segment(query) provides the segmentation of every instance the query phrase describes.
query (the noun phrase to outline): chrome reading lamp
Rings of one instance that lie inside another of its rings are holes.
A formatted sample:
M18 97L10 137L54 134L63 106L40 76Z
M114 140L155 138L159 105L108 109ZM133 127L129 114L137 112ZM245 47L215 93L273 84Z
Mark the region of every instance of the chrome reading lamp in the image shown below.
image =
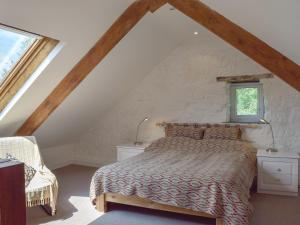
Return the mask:
M138 141L139 129L143 122L148 121L148 117L145 117L142 121L138 123L136 132L136 136L134 144L137 145L141 145L144 143L142 141Z
M274 134L272 126L270 122L262 118L261 117L260 122L261 122L265 124L268 124L270 128L272 136L272 148L269 148L265 151L270 152L275 152L279 151L275 148L275 143Z

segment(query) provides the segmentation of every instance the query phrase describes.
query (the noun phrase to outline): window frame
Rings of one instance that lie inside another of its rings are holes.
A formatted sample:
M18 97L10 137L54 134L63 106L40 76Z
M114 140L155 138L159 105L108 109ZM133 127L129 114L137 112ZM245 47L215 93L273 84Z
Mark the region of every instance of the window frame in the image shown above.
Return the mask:
M31 57L33 56L35 51L39 48L40 44L43 40L43 38L38 38L25 53L12 69L7 76L2 82L0 85L0 96L2 92L9 87L9 85L15 78L18 74L18 72L25 64L29 62Z
M33 73L49 54L59 42L57 40L46 37L21 30L4 25L0 23L0 28L9 30L13 32L26 34L29 35L33 35L36 37L36 41L31 45L21 58L12 69L5 79L4 79L0 85L0 113L2 112L12 99L15 95L22 87L24 84L30 77Z
M230 86L230 122L237 123L259 123L261 118L264 118L264 110L265 112L264 105L263 86L261 83L257 82L249 82L245 83L231 83ZM258 90L258 110L257 115L237 115L237 105L236 90L241 88L257 88Z
M1 87L6 85L3 83L9 83L9 82L12 78L18 69L22 67L29 59L32 53L37 49L39 45L43 40L43 36L31 33L32 32L26 32L26 31L15 28L1 24L0 25L0 29L19 34L29 36L31 36L36 39L19 60L12 68L9 73L5 78L4 80L0 82L0 93L3 88Z

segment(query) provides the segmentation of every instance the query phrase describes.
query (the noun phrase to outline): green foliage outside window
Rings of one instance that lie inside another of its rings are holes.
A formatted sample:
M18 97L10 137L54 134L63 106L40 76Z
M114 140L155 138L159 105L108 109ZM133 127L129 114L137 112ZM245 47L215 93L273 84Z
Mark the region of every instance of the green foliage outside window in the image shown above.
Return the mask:
M258 113L258 88L252 88L248 87L250 88L237 88L236 91L236 110L238 116L251 115L257 115Z

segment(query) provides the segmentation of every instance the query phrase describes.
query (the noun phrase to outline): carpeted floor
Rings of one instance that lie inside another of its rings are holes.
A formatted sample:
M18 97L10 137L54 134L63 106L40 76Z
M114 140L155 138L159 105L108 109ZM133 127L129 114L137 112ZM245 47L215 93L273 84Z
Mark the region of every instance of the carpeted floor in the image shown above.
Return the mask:
M47 215L38 207L27 209L28 225L37 225L41 224L46 225L153 225L207 225L214 224L214 220L207 219L164 212L119 205L110 205L111 211L104 215L97 212L90 203L88 193L90 180L95 168L79 166L68 166L54 171L58 178L60 186L60 191L57 216L51 217ZM300 197L290 197L256 194L252 196L251 201L256 209L252 219L252 225L300 225Z

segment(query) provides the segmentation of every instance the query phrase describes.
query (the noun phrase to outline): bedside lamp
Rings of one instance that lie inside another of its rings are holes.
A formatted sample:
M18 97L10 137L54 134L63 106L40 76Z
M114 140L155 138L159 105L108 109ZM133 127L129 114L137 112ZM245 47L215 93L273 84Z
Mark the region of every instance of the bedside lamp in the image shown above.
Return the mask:
M138 123L136 132L136 136L134 144L137 145L142 145L143 143L144 142L138 141L139 129L143 122L148 121L148 117L145 117L142 121Z
M272 136L272 148L269 148L265 151L270 152L276 152L279 150L275 149L275 142L273 129L271 123L266 120L262 118L261 117L260 122L261 122L265 124L268 124L270 128Z

